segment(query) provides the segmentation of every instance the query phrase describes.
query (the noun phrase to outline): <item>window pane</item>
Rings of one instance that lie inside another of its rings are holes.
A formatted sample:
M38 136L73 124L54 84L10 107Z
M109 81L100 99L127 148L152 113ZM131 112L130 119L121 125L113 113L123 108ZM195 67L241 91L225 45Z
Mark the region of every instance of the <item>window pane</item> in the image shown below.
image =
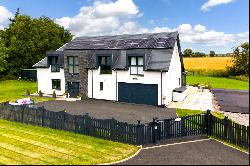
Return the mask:
M138 57L138 65L143 65L143 57Z
M71 65L69 65L69 73L73 73L73 66Z
M100 82L100 90L103 90L103 82Z
M74 73L79 73L79 66L74 66Z
M101 65L105 65L106 64L105 59L105 57L101 57Z
M107 65L110 66L111 66L110 61L111 63L111 57L110 56L105 58L107 58Z
M136 57L131 57L131 63L129 64L133 65L136 65Z
M131 73L132 74L137 74L137 67L136 66L132 66L130 67Z
M52 59L51 64L57 64L57 57L53 57L55 56L51 57Z
M74 65L78 65L78 57L74 57Z
M138 74L143 75L143 67L138 67Z
M69 59L69 65L73 65L73 57L69 57L68 61Z

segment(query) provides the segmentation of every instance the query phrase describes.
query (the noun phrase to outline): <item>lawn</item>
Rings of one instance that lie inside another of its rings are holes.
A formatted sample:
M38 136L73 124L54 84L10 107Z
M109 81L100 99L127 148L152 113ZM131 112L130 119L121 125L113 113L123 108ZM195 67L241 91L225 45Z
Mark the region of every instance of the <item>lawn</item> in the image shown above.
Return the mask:
M187 76L187 84L192 85L199 83L199 84L203 84L210 83L213 89L214 88L233 89L238 90L249 90L249 82L232 79L226 78L215 77L205 76L189 76L191 75Z
M24 96L23 96L27 91L28 90L32 93L33 93L37 92L38 86L37 82L32 82L20 80L7 80L5 81L0 81L0 102L11 101L13 102L17 100L18 99L26 97ZM36 102L40 102L44 101L53 100L53 98L39 97L30 97Z
M200 110L196 110L182 109L176 109L176 114L179 116L177 117L191 116L189 115L203 114L207 112L205 112ZM220 119L224 119L225 117L224 115L217 112L211 112L212 115Z
M140 148L132 145L124 144L77 134L56 130L23 124L19 123L0 120L0 164L6 164L10 165L19 164L30 164L34 165L43 164L72 164L70 165L77 164L99 164L108 163L112 162L119 161L132 155Z

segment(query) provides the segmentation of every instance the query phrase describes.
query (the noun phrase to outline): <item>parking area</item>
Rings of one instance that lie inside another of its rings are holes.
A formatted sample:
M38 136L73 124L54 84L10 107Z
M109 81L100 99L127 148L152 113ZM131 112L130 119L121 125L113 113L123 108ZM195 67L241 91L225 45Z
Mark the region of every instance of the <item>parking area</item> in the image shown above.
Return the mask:
M227 112L240 113L249 114L249 91L232 90L218 89L212 89L212 91L214 94L222 111Z
M117 164L122 165L249 165L249 154L247 154L225 145L212 139L201 139L203 140L190 141L159 145L157 146L145 147L141 150L139 154L132 158L124 162Z
M86 99L88 100L70 101L65 101L59 100L38 103L39 106L43 106L47 109L53 111L61 111L65 108L68 113L78 115L83 115L87 113L92 117L103 119L107 119L114 118L119 121L137 124L137 120L139 120L143 123L151 122L154 117L163 119L176 117L176 109L172 108L164 108L153 106L142 105L125 103L114 102L110 101L100 100Z

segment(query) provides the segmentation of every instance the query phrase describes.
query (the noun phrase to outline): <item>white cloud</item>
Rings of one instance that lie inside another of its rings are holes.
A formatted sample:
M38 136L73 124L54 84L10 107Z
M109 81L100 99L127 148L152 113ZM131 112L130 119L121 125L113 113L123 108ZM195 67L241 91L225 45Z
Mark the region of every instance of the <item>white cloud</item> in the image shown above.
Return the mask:
M89 35L104 34L111 33L120 29L128 29L129 23L126 24L126 20L127 20L142 16L139 12L138 7L134 4L132 0L118 0L114 2L98 1L94 2L93 6L85 6L81 7L78 14L72 18L68 17L63 17L56 20L56 24L57 23L72 31L76 36L85 35Z
M0 27L3 28L5 24L6 26L7 22L8 24L9 18L13 17L13 15L8 9L3 6L0 6Z
M86 36L97 35L106 35L127 34L150 33L167 32L178 31L180 35L180 39L183 45L190 45L190 47L203 48L207 48L222 47L226 48L230 45L235 45L241 41L248 41L249 32L244 32L235 34L220 32L214 30L208 29L203 25L199 24L195 25L188 24L188 23L179 25L175 28L170 28L166 26L159 27L155 26L151 28L144 27L137 23L136 19L143 15L139 10L132 0L118 0L114 2L109 0L99 0L94 2L92 6L85 6L81 7L78 14L72 17L63 17L55 20L57 23L61 25L70 30L74 35L79 36L88 35ZM207 7L212 7L215 3L210 0ZM148 20L152 27L155 23L154 20ZM221 4L223 2L220 0Z
M201 10L204 11L209 11L210 9L210 8L223 4L227 4L233 2L233 0L209 0L201 6Z

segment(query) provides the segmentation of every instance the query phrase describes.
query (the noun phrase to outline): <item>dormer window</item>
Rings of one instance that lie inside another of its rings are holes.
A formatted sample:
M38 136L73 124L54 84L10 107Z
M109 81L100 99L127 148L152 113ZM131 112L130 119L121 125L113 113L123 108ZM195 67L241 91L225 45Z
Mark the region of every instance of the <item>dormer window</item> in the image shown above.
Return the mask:
M58 57L56 56L51 56L51 72L60 72L60 66L58 62Z
M100 66L101 70L100 69L100 74L112 74L111 65L111 56L109 55L105 56L98 56L98 66Z
M143 57L141 56L132 56L128 58L130 59L129 60L130 74L133 75L142 75L144 74L143 69L144 64L143 61Z

